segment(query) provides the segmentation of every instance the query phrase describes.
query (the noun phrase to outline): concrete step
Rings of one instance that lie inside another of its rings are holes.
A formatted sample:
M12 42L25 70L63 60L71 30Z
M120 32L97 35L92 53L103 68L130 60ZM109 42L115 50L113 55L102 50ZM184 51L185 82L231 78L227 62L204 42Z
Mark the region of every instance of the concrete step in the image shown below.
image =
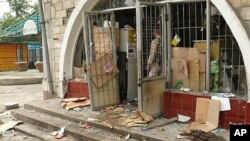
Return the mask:
M59 117L66 120L77 123L81 122L83 123L87 123L93 127L94 127L117 134L123 135L124 136L130 134L131 137L138 140L157 141L163 141L167 139L161 136L149 134L147 132L143 132L139 130L131 130L131 128L124 127L120 126L116 126L113 128L112 129L98 122L95 122L89 121L85 118L81 117L78 117L78 115L74 115L68 114L68 113L57 108L48 107L44 106L38 106L38 104L34 104L30 103L31 104L26 104L25 103L24 108L29 110L47 114L52 116Z
M14 127L15 131L18 131L27 135L41 140L48 141L58 141L58 139L55 139L54 136L52 136L50 135L51 131L46 129L41 128L37 126L32 125L28 123L24 123ZM67 136L59 140L62 141L77 141L74 138L69 135L67 135Z
M21 120L26 123L28 123L36 126L41 127L50 131L54 131L59 129L62 127L66 127L65 130L66 135L70 135L70 136L74 137L74 139L81 141L98 141L102 140L116 141L121 140L121 138L110 132L97 128L93 127L89 129L86 129L80 128L78 123L72 122L69 121L58 117L54 117L46 114L28 110L24 109L16 109L18 110L13 110L11 113L16 119Z

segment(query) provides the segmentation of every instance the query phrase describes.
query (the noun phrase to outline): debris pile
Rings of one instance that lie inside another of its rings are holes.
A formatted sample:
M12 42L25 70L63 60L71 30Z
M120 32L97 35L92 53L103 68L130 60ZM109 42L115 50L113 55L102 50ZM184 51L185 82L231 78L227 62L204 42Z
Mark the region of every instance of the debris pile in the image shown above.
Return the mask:
M86 97L83 97L79 98L67 98L62 100L61 102L61 106L67 110L73 109L75 108L89 106L90 104L90 100Z
M136 111L135 115L133 115L127 118L126 121L128 127L143 127L147 126L147 122L148 124L149 122L154 120L155 119L151 116L145 113L138 111Z
M209 133L199 130L192 130L189 132L180 133L177 137L179 139L189 139L193 141L225 141L225 139L223 139L223 138L216 135L210 132Z

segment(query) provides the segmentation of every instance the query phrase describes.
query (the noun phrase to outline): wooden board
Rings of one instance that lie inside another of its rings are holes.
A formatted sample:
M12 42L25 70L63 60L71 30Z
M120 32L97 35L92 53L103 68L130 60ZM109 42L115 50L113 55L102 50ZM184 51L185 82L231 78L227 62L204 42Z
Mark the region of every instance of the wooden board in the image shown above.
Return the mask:
M165 86L164 86L166 79L164 78L160 78L156 80L150 80L143 82L142 83L142 107L143 111L142 112L152 115L158 115L162 113L163 111L163 91L165 90Z
M99 88L109 81L112 78L117 75L119 71L118 70L117 65L115 65L112 58L107 54L106 55L102 57L98 60L92 64L91 63L90 69L91 77L96 87Z
M95 111L103 107L108 106L114 105L118 103L119 95L119 91L118 87L117 76L114 77L109 80L109 81L99 88L98 88L93 84L92 84L93 88L92 97L91 97L93 102L91 104ZM93 81L91 82L93 83Z

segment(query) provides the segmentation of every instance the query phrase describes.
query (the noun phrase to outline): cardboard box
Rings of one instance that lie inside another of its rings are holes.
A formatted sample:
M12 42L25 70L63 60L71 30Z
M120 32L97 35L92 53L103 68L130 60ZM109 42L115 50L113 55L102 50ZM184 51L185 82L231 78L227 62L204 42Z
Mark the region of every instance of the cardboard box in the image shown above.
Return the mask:
M189 88L191 88L193 92L194 91L199 91L199 86L200 88L199 84L200 80L199 75L199 61L198 59L194 59L188 58L187 60L188 74L190 82L190 84Z
M199 53L199 61L200 71L201 73L206 72L206 53Z
M204 91L205 90L206 78L206 74L204 73L200 73L199 85L199 89L200 91Z
M172 58L171 63L171 67L173 71L172 72L174 71L176 75L180 78L188 78L188 73L187 64L186 60L182 59L178 59Z
M196 58L196 60L199 56L199 52L198 52L197 48L188 48L188 58Z
M175 85L178 84L176 83L180 81L181 83L182 81L183 87L188 88L189 88L190 83L189 85L190 82L189 79L184 77L180 77L176 72L176 71L173 70L172 73L172 78L171 82L172 88L175 88Z
M93 29L93 39L94 47L96 58L96 60L100 59L102 57L106 54L112 55L112 36L110 30L110 28L106 28L94 26ZM120 45L120 30L118 29L115 30L116 36L116 46L119 47Z
M82 76L86 74L86 73L84 69L85 68L80 67L82 68L74 67L73 69L75 78L81 79L85 78Z
M173 47L172 50L173 55L172 53L173 57L173 58L178 59L186 59L188 56L188 49L184 47Z
M207 99L203 98L197 98L196 105L195 121L188 125L183 127L181 130L185 132L192 130L201 130L207 132L209 132L217 128L218 127L219 119L220 105L220 101L216 100Z
M211 60L219 60L220 58L220 52L222 51L220 51L223 46L224 48L224 41L220 40L213 40L215 41L211 42ZM206 40L196 40L194 41L194 45L193 47L198 49L199 53L200 52L206 53Z

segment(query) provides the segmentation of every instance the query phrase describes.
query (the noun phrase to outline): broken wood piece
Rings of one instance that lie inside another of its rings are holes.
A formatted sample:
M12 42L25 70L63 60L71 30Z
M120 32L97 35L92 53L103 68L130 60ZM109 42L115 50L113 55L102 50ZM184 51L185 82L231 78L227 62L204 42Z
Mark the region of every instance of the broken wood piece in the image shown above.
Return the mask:
M136 112L138 116L139 114L140 118L141 116L143 120L148 121L148 122L153 120L153 117L152 116L142 112L138 111Z
M0 134L1 134L6 131L13 128L15 126L23 122L21 121L10 121L4 124L0 125Z
M133 115L128 118L132 119L135 119L139 116L137 114L135 115Z
M155 123L148 126L148 128L153 128L160 127L173 122L177 121L177 117L176 117L169 119L165 119L165 120L158 123Z
M144 127L148 125L146 124L135 124L133 121L132 123L128 123L128 125L126 126L131 127Z
M126 119L126 123L130 123L135 121L132 119Z
M115 119L121 117L121 115L112 115L111 114L110 119Z
M147 121L137 120L139 121L134 121L135 124L145 124L149 122Z
M113 127L109 121L107 120L105 121L103 121L102 124L106 126L107 126L112 129Z
M69 110L73 108L80 107L89 106L90 104L90 100L89 99L85 99L87 100L76 102L70 102L66 103L65 109Z
M6 110L19 108L19 104L16 102L11 102L3 104L5 105L5 108Z
M89 98L85 97L81 97L79 98L67 98L62 100L62 102L72 102L83 101Z
M115 112L123 112L124 110L124 108L116 108L112 111Z

